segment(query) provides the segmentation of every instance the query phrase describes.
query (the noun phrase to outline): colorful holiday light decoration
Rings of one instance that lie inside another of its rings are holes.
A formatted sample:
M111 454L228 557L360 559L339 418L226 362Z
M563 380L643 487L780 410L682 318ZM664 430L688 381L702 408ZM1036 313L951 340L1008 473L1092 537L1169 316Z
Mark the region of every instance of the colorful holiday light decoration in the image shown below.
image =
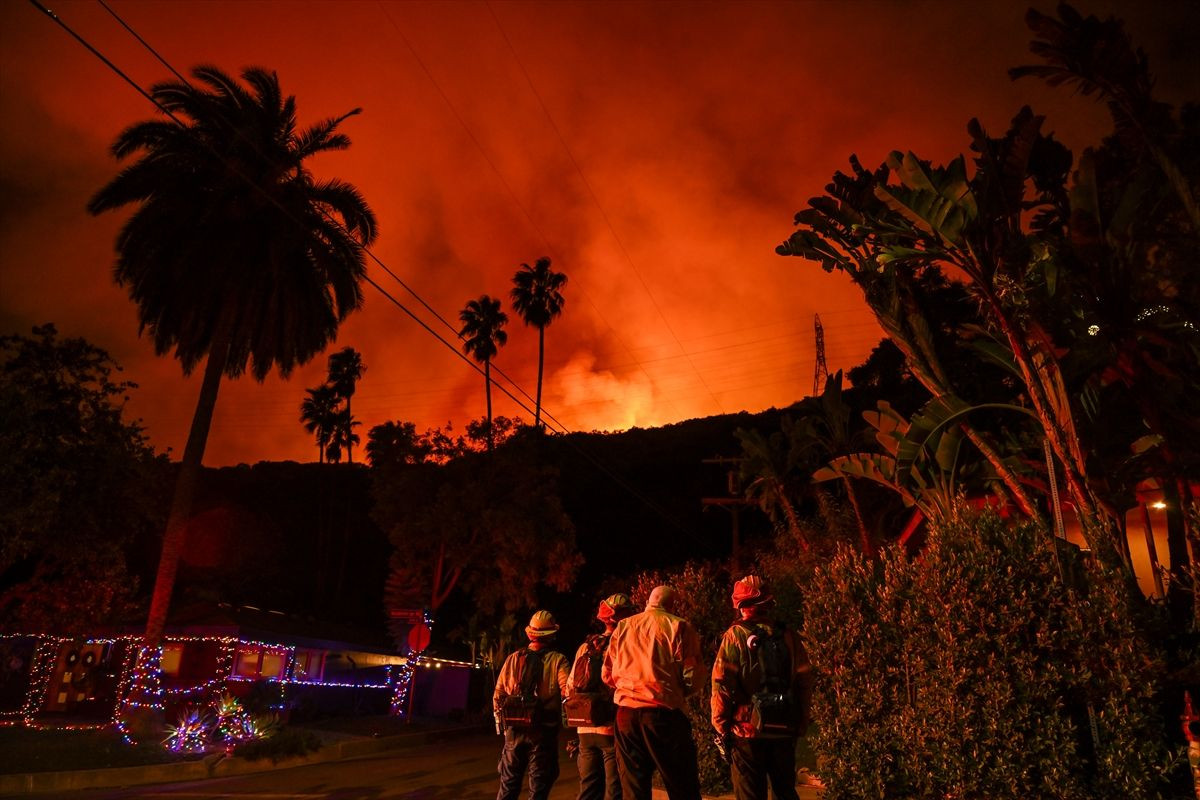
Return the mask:
M424 657L422 653L400 665L388 665L384 682L329 681L296 677L296 647L277 643L226 636L181 635L164 637L164 644L213 643L221 645L213 678L189 686L165 687L161 665L163 646L145 647L138 636L75 638L39 633L0 634L0 640L30 639L35 642L26 694L19 709L0 712L0 727L22 726L34 729L81 730L116 729L127 743L136 743L127 723L130 710L143 708L157 710L186 699L217 699L230 682L260 682L278 685L281 701L271 707L277 710L286 706L287 686L381 690L393 691L392 705L393 713L407 700L408 686L399 692L407 671L409 685L415 666L424 660L434 666L449 665L467 667L478 666L464 662ZM36 719L37 714L50 688L62 646L69 641L84 646L100 644L125 646L112 716L109 721L98 723L67 723ZM287 656L282 675L264 678L234 675L233 668L238 649L271 649ZM238 719L243 733L257 738L278 725L278 716L256 717L244 715ZM195 736L195 720L184 726L189 710L170 731L186 728L182 735L166 737L169 741L181 740L181 748ZM430 626L433 620L426 614L425 623Z
M416 669L420 666L424 652L424 648L410 654L407 660L398 668L390 708L390 714L394 716L405 716L407 712L407 702L411 693ZM431 633L433 625L433 616L429 610L423 610L423 623Z
M178 725L167 727L168 735L163 741L163 745L169 750L176 753L192 753L203 752L209 748L209 738L211 726L211 720L200 709L188 708L180 715Z

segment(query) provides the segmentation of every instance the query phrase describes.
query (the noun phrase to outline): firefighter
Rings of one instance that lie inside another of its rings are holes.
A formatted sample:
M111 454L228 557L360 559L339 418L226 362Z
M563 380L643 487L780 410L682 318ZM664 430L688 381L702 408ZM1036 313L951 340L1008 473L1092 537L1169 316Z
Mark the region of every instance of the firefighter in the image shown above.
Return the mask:
M616 758L613 719L615 713L612 690L601 681L602 663L613 632L618 622L634 613L635 609L627 595L617 592L600 602L596 617L604 626L604 632L590 637L578 649L571 673L570 696L566 705L568 724L572 724L573 700L583 700L578 704L580 721L577 728L578 740L574 740L580 784L577 800L623 800Z
M760 577L751 574L734 583L731 601L741 617L724 634L714 662L712 674L711 721L717 733L717 745L730 764L736 800L767 800L767 782L777 800L797 800L795 745L808 726L811 667L799 636L771 619L775 601Z
M504 745L498 767L500 786L496 800L517 800L525 773L528 769L529 800L546 800L559 773L557 745L561 721L561 703L568 686L568 666L564 655L550 648L560 627L551 612L540 610L534 613L525 631L529 645L508 655L497 678L493 701L497 734L504 736Z
M689 622L673 614L676 598L675 589L661 585L652 591L644 611L618 622L610 641L602 672L603 681L615 690L616 714L615 747L624 800L651 800L653 772L658 769L670 800L700 800L697 753L690 722L683 711L688 698L699 691L698 681L703 679L698 635Z

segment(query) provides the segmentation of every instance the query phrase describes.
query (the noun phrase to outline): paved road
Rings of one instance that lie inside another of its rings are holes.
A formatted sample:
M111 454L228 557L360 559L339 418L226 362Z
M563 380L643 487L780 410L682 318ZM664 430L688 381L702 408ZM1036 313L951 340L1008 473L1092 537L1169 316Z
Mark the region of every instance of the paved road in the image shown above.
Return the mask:
M498 789L496 766L502 742L494 736L475 736L390 751L377 755L243 776L121 789L97 789L54 794L54 800L117 800L121 798L141 798L161 800L215 800L229 798L236 800L493 800ZM560 761L561 773L549 800L574 800L579 786L575 766L563 753ZM801 799L816 798L814 790L801 789ZM49 795L26 795L22 797L48 799Z
M496 767L501 742L497 737L480 736L394 750L373 756L250 775L174 784L146 786L123 789L97 789L57 794L55 798L87 800L116 800L120 798L158 798L164 800L204 800L220 798L243 798L247 800L454 800L493 800L498 789ZM551 800L573 800L578 787L575 766L564 754L561 760L561 776L551 795Z

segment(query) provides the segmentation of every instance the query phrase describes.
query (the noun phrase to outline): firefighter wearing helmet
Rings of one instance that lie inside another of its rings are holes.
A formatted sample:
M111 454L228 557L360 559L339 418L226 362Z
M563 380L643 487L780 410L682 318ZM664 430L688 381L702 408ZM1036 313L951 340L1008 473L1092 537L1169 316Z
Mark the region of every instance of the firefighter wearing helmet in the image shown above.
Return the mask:
M605 656L602 674L603 681L615 690L616 713L615 746L624 800L651 800L653 772L658 769L670 800L700 800L697 755L691 725L684 711L687 699L697 693L703 678L699 638L692 624L673 613L677 596L671 586L657 586L651 593L644 610L617 623Z
M634 613L636 609L627 595L616 592L600 602L596 617L604 625L604 632L590 636L578 649L572 669L568 698L564 706L568 726L577 727L578 738L568 742L568 752L574 751L581 785L576 800L623 800L615 750L615 707L612 690L601 681L603 661L613 632L620 621Z
M568 687L568 666L564 655L550 648L560 627L551 612L538 610L524 630L530 645L510 654L505 661L497 678L493 699L497 733L504 736L504 745L499 763L500 785L496 800L517 800L527 771L530 800L546 800L559 773L557 749L558 734L561 726L561 704Z
M711 719L719 749L730 764L736 800L766 800L769 781L773 796L781 800L797 800L795 745L808 726L811 668L799 636L770 618L775 604L765 582L754 574L735 582L731 600L740 617L724 634L714 661L712 676Z

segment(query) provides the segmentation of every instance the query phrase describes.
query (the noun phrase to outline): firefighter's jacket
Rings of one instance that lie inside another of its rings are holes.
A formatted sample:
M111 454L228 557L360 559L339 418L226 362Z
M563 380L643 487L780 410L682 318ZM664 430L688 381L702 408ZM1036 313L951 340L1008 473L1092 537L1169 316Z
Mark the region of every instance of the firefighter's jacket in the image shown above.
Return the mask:
M774 635L779 627L776 623L752 618L734 623L724 634L715 658L712 672L711 723L718 733L732 732L736 736L750 738L764 735L757 732L751 722L753 696L763 688L765 678L761 662L749 645L750 638L759 626ZM791 691L794 715L798 731L801 735L808 729L811 698L812 669L805 649L796 632L784 628L783 637L790 656L792 671Z
M698 681L703 680L699 638L691 624L660 607L652 606L642 612L619 622L610 640L602 671L602 680L615 690L614 701L619 706L638 708L661 707L684 711L687 698L699 690Z
M568 692L569 668L566 658L562 653L549 649L540 642L535 641L530 643L527 649L542 652L542 673L538 688L538 696L541 700L542 718L546 724L555 725L559 724L562 714L561 702ZM497 678L493 698L494 714L499 714L505 698L511 695L519 695L521 691L521 677L518 673L521 660L517 656L520 651L514 651L506 659Z

